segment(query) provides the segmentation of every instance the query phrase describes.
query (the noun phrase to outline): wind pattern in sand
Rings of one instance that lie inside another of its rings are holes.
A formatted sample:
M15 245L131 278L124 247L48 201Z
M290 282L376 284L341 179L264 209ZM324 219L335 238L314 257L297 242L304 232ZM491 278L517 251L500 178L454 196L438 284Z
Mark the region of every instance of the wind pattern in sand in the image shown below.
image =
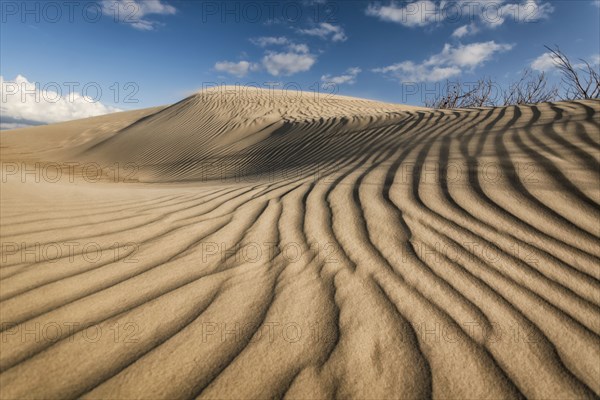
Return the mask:
M2 183L1 242L19 244L19 251L5 254L0 272L0 320L3 329L0 359L2 398L172 399L195 398L325 398L416 399L595 398L600 395L600 101L586 101L465 110L437 111L354 99L245 89L231 94L204 91L170 107L106 116L2 135L2 162L41 163L75 161L136 166L135 182L28 182L15 178ZM41 245L72 242L98 244L102 256L91 263L79 245L74 254L53 260L34 257Z

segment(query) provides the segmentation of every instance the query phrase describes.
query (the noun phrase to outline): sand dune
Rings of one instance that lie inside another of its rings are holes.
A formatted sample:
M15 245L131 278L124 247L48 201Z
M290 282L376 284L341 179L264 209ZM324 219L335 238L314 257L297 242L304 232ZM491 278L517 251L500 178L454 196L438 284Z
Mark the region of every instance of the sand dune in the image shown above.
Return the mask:
M1 398L173 399L178 398L323 398L414 399L595 398L600 396L600 101L583 101L500 108L439 111L344 97L221 87L201 92L174 105L2 133L0 316L1 329L0 380Z

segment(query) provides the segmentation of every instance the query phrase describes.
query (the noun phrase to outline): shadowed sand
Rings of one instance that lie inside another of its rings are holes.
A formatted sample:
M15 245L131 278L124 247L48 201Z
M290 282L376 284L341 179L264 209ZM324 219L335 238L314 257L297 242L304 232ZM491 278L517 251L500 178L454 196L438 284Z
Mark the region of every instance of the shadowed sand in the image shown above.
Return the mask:
M178 398L324 398L415 399L594 398L600 395L600 163L600 101L586 101L499 108L439 111L343 97L222 87L204 91L171 106L1 133L2 177L0 299L1 344L0 381L1 398L173 399Z

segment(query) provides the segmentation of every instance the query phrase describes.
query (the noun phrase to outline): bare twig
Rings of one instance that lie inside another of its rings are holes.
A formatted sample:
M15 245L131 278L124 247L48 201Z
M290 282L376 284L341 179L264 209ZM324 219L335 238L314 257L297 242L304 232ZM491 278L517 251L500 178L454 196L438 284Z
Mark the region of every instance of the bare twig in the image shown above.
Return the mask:
M530 69L526 69L520 80L510 85L507 89L503 91L503 105L528 104L533 104L555 100L558 96L558 89L554 86L549 87L546 75L543 73L534 74Z
M600 98L600 73L587 61L580 59L581 64L574 66L566 55L560 49L556 44L554 48L544 46L549 50L558 70L562 73L562 78L564 93L562 97L563 100L594 99Z

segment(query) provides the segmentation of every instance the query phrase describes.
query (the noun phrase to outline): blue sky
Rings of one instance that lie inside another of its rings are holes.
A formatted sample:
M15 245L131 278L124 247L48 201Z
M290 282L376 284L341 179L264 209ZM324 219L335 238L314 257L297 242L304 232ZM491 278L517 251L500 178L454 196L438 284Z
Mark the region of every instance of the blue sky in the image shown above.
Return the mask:
M600 50L600 2L591 0L573 1L520 0L396 1L235 1L130 0L82 1L2 1L2 20L0 35L0 73L3 87L2 104L3 124L20 119L49 122L124 109L132 109L172 103L205 86L240 83L268 87L276 82L285 88L328 92L333 87L337 93L400 103L421 104L425 92L450 79L468 81L487 75L501 84L514 80L528 67L544 70L554 79L559 79L543 46L557 44L569 57L598 62ZM17 88L44 91L41 100L15 101L15 97L23 98ZM59 100L47 104L48 93L56 93Z

